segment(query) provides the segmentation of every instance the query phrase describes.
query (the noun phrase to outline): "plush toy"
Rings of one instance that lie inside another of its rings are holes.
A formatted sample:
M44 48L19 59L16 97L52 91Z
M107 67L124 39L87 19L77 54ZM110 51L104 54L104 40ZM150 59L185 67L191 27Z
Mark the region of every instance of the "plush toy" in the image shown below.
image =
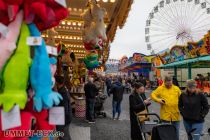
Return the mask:
M98 38L100 38L104 40L107 40L106 31L104 21L104 17L106 12L105 8L101 8L98 4L94 2L91 8L92 8L92 13L94 24L95 22L94 29L96 34Z
M71 51L70 50L66 50L66 52L63 56L62 58L62 62L68 66L72 66L72 61L70 57Z
M62 96L56 92L53 92L51 88L52 86L52 76L50 68L50 61L47 52L44 40L42 38L42 45L40 46L35 46L35 54L32 65L30 71L30 79L32 87L33 88L35 92L34 101L34 106L35 110L39 112L44 108L50 108L54 105L53 104L57 105L59 104L61 99L62 99ZM40 37L42 35L41 34L34 23L28 25L32 36Z
M58 31L57 33L53 27L52 29L48 30L47 31L48 36L47 45L54 46L55 46L55 42L56 44L55 39L55 35L56 37L58 35Z
M99 64L98 59L98 53L97 55L96 51L91 51L90 53L89 51L89 55L88 53L84 59L83 59L85 64L87 68L87 69L91 70L97 67L98 67Z
M98 67L99 66L99 62L97 60L93 61L89 61L85 59L84 58L84 62L88 70L93 70L93 69Z
M21 121L21 126L9 129L9 131L28 131L28 132L32 130L33 130L33 126L35 126L36 118L29 112L25 111L21 111L20 113ZM15 136L14 134L10 133L9 136L6 136L3 130L2 129L2 121L0 121L0 139L3 140L27 140L30 138L26 136L21 137L19 136ZM0 120L2 119L1 116L1 111L0 114ZM25 134L24 132L23 134Z
M7 25L14 20L18 12L19 7L16 5L11 5L5 2L7 1L5 0L6 1L0 0L0 23L5 24L3 25Z
M27 95L26 91L28 83L29 73L29 69L31 64L30 53L30 49L28 45L26 44L27 42L27 37L31 35L30 34L29 30L26 24L24 22L21 27L21 31L18 43L18 46L15 52L3 69L3 77L2 82L3 80L3 85L0 87L2 92L0 95L0 105L3 105L3 109L6 113L7 112L11 110L15 104L18 104L21 109L24 109L25 105L27 101Z
M93 46L91 42L85 43L87 42L84 42L84 46L85 50L89 51L94 50L94 44Z
M57 46L57 52L58 56L63 56L65 54L66 48L65 43L64 45L61 41Z
M55 83L55 76L54 78L56 71L57 67L56 63L57 65L57 59L56 59L53 57L51 57L50 60L50 67L52 76L52 80L53 82L52 87L54 87Z
M34 116L36 120L36 124L34 128L32 129L35 130L35 134L37 130L42 130L51 131L55 129L55 126L54 125L50 125L48 119L49 121L49 111L47 109L43 109L41 112L37 112L34 110L33 109L33 102L32 98L29 98L29 102L28 102L26 107L24 111L28 111L29 112ZM42 140L43 137L39 135L39 136L37 135L32 136L34 137L30 137L30 140ZM45 138L47 138L46 136Z
M66 18L68 15L68 9L64 7L55 0L44 0L46 1L40 0L35 0L37 1L31 0L27 0L27 4L25 1L24 6L24 10L25 16L27 23L35 23L39 30L41 31L57 26L61 20Z
M99 38L97 39L107 40L106 31L104 21L104 16L106 12L104 8L102 8L97 4L94 2L92 2L89 6L88 8L83 14L84 23L83 38L84 43L91 43L94 47L98 42L99 41L95 39Z
M83 60L88 70L91 70L99 66L99 63L97 59L98 59L98 55L96 54L92 55L92 54L88 55L83 59Z
M91 28L91 24L93 20L92 13L91 14L91 9L89 8L87 9L86 9L82 15L81 15L84 21L84 28L82 32L83 37L83 41L86 42L88 42L92 39L96 37L94 34L87 34L89 33ZM90 7L90 2L88 6Z
M9 24L8 28L8 32L6 37L2 36L1 35L0 41L0 45L1 43L0 48L0 74L1 72L1 71L4 65L8 59L9 59L13 52L16 48L16 43L19 36L21 25L23 18L23 11L20 11L17 16L15 20Z
M85 58L89 61L94 61L98 59L98 54L94 52L89 52L91 53L87 54Z
M84 46L87 51L96 50L101 50L103 47L103 43L102 39L96 37L94 44L92 43L94 42L87 42L89 43L85 42L84 41Z
M24 10L24 14L25 20L27 23L35 23L39 29L39 30L43 31L44 30L49 29L53 27L58 25L61 20L66 18L68 15L68 9L66 8L56 0L0 0L0 22L6 25L8 25L15 17L19 8L21 8Z

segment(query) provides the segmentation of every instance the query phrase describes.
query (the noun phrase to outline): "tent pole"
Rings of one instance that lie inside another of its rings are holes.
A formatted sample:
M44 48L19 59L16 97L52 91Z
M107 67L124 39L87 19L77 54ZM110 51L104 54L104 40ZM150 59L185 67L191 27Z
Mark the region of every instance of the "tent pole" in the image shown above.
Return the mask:
M192 79L192 75L191 64L189 62L188 67L188 79Z

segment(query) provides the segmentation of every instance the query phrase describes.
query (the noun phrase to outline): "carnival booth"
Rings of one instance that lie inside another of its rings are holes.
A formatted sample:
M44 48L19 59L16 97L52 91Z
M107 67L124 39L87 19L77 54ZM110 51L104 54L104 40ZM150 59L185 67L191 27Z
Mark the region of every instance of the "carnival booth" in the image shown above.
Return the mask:
M41 32L56 26L59 25L59 22L67 17L69 13L65 2L53 0L39 1L34 1L30 0L26 2L25 0L18 0L16 1L7 0L3 1L0 1L0 9L1 13L0 22L0 45L1 43L0 52L0 105L1 109L0 116L0 136L2 140L13 139L25 139L40 139L44 137L48 139L52 139L54 135L49 135L49 133L55 130L55 125L63 125L64 123L62 116L64 115L64 107L53 107L58 105L62 99L61 95L52 89L55 84L54 76L56 69L56 58L51 56L57 56L57 50L52 47L55 46L53 40L46 42L42 39ZM25 136L14 134L6 136L4 132L10 130L15 130L31 132L35 132L41 130L47 130L48 134L44 134L34 135L36 133L25 135L25 132L21 133ZM61 115L61 119L55 119L56 115ZM51 46L47 46L49 42Z
M206 90L204 91L209 93L209 85L207 80L209 79L209 74L208 74L210 66L210 31L204 37L204 38L197 42L188 42L188 45L186 46L175 46L168 52L166 52L162 55L157 55L156 59L157 58L161 61L162 65L158 66L156 66L156 68L161 69L174 69L174 76L177 77L177 69L187 69L188 71L188 79L195 78L196 75L195 74L193 78L192 75L192 70L196 69L200 72L197 73L197 75L201 74L206 75L206 78L203 78L202 85L203 86L199 87ZM206 71L206 73L201 73L204 71Z
M122 58L120 62L121 62L120 65L120 71L127 72L129 76L130 75L133 73L136 73L137 75L141 75L147 78L149 78L149 74L151 70L151 58L153 58L153 56L147 56L143 54L138 53L134 53L133 56L128 59L125 57Z

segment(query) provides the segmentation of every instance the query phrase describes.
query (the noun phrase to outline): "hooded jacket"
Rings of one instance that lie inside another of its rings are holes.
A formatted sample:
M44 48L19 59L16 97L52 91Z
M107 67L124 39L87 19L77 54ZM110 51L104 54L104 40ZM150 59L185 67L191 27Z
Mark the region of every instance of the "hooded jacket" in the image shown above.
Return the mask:
M204 122L204 119L206 115L207 115L209 111L209 107L208 102L206 98L203 94L196 94L198 93L189 94L187 90L186 92L181 95L179 99L179 108L180 112L182 115L184 119L184 120L194 122Z
M164 85L158 87L157 89L152 92L151 97L153 100L159 103L161 103L161 99L162 100L166 101L164 105L161 105L160 113L160 117L162 120L169 121L179 121L180 119L180 113L178 108L178 104L179 96L181 95L181 91L178 87L174 85L169 89L165 87L165 84L162 84Z
M123 98L124 86L118 81L114 83L113 84L111 88L110 93L114 94L113 95L113 101L117 101L118 102L122 101Z

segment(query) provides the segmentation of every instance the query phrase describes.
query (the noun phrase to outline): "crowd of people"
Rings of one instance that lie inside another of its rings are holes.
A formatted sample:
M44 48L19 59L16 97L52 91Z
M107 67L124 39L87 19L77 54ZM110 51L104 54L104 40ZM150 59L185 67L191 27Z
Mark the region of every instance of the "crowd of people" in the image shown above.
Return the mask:
M86 118L89 123L95 123L94 110L94 104L96 96L102 94L106 87L107 94L109 97L112 93L112 120L120 120L121 109L121 105L123 98L123 93L131 93L129 96L130 116L131 130L131 136L132 140L142 140L141 130L139 128L139 122L137 122L137 118L136 114L143 111L149 112L148 107L154 101L160 104L160 117L163 123L169 123L173 125L176 129L176 135L179 140L179 131L181 118L183 118L183 123L187 134L189 134L191 130L196 129L193 133L197 134L201 134L203 130L205 116L208 114L209 110L208 100L201 91L197 89L197 82L194 80L188 80L186 83L186 89L183 91L180 90L177 80L173 77L165 76L164 80L160 79L158 87L153 91L148 99L145 95L145 90L147 86L147 80L142 76L130 78L131 77L107 77L94 80L91 76L84 88L86 97ZM193 140L200 140L200 136L196 135ZM188 140L192 140L192 137L189 136Z
M151 103L151 99L161 105L160 106L160 117L163 123L169 123L173 125L176 129L176 134L178 140L179 138L179 134L181 115L183 118L183 122L187 135L194 129L193 134L199 134L192 137L195 139L192 139L191 135L188 135L188 140L200 140L200 135L202 132L204 124L204 119L206 115L207 115L209 111L209 107L208 102L204 94L200 93L200 90L197 90L196 85L196 80L188 80L187 83L186 90L182 92L179 87L173 84L173 78L166 76L163 82L163 84L156 89L151 93L151 98L150 97L146 99L145 96L141 97L144 93L144 87L139 83L136 84L134 91L134 93L130 95L129 99L130 105L130 110L131 130L131 134L132 140L141 140L142 138L140 130L137 125L135 115L137 113L145 110Z

